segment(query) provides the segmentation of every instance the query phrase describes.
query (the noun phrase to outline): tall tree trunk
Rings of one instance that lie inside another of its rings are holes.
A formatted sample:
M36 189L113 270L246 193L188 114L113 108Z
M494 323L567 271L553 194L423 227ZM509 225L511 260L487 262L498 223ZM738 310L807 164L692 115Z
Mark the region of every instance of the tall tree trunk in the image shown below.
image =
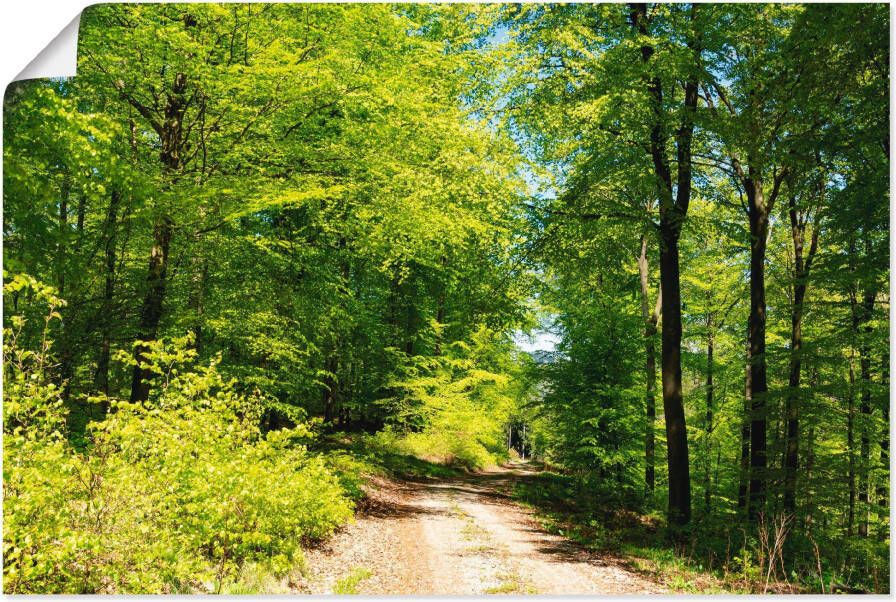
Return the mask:
M663 239L660 255L660 264L662 295L662 383L668 454L667 459L669 479L669 516L672 523L685 524L689 522L691 511L691 498L687 434L683 402L681 362L681 314L679 256L677 236L667 227L663 229Z
M442 356L442 346L443 336L442 329L445 317L445 295L442 291L437 298L437 302L436 321L439 326L439 330L436 335L433 352L435 356Z
M859 356L860 382L860 396L859 411L862 418L856 423L854 410L855 398L855 374L853 358L850 358L850 378L848 440L850 464L850 505L848 534L851 535L856 506L855 502L856 492L858 493L858 534L865 538L868 534L870 481L869 474L870 464L871 372L870 343L869 336L872 331L871 321L876 294L875 285L865 285L859 301L857 285L851 285L848 292L851 314L852 333L858 340L856 345ZM854 434L857 427L860 432L860 452L859 461L856 465L854 451ZM857 251L855 238L851 238L849 244L850 257L855 258ZM866 256L870 256L870 245L867 237L864 242ZM851 264L852 277L857 279L856 267Z
M749 321L750 327L750 364L752 392L750 442L750 502L748 512L749 517L754 518L765 508L767 469L767 401L766 316L765 263L769 221L769 206L766 202L762 178L752 172L745 182L748 201L751 244L750 249L750 295L751 301Z
M853 411L855 395L855 374L852 359L850 363L850 457L850 527L857 507L859 514L857 534L865 538L868 534L870 479L869 471L870 465L871 389L871 365L869 336L872 332L871 321L876 292L873 286L865 286L859 301L857 287L851 287L849 294L852 328L853 334L858 338L859 370L860 383L859 410L861 418L857 423ZM854 460L854 432L857 427L860 433L859 459L857 466ZM857 251L854 237L850 242L850 255L854 257ZM870 252L869 241L865 239L866 257ZM858 494L858 506L854 502L856 490Z
M97 390L108 396L109 392L109 374L115 278L117 227L118 213L121 197L120 192L114 188L111 194L104 227L105 248L104 255L105 280L103 298L99 318L101 334L101 344L94 381Z
M856 483L855 452L854 451L855 413L854 409L855 405L855 377L854 362L852 357L850 357L849 364L849 378L847 420L848 493L847 536L851 537L853 534L855 521Z
M705 511L709 514L711 510L711 495L712 483L711 475L712 461L711 457L714 414L714 312L710 310L707 316L707 368L705 422L705 439L706 443L705 452L704 487L704 501Z
M744 401L741 430L740 464L738 498L738 508L747 514L749 506L749 478L750 456L752 393L751 347L748 328L747 336L744 387Z
M66 298L71 303L66 287L67 281L67 256L70 251L69 247L69 226L68 219L71 190L71 177L66 170L61 186L59 201L58 226L58 240L56 251L57 288L61 297ZM64 317L62 334L58 339L59 353L58 378L61 384L61 396L64 401L68 401L71 389L71 380L74 370L74 354L72 346L73 342L70 330L69 311L64 307L60 312Z
M86 210L86 203L87 197L82 193L79 197L76 213L76 231L78 235L75 246L76 252L80 252L83 238Z
M811 483L815 464L815 426L813 422L810 422L808 430L806 450L805 453L805 483ZM813 525L815 512L813 494L813 490L810 486L806 491L805 509L803 523L804 529L808 535Z
M415 343L417 324L417 312L409 294L405 299L406 305L405 340L404 344L405 352L408 356L414 355L415 349Z
M339 349L347 344L341 338L336 340L334 350L330 359L333 375L331 383L331 402L333 406L330 418L336 421L340 429L347 429L350 423L350 409L347 402L346 390L348 386L347 382L351 377L351 364L347 358L340 358ZM351 271L347 253L347 239L342 235L337 243L340 250L339 265L339 272L340 278L338 287L341 303L345 311L349 312L351 303L350 298L352 294L350 275Z
M889 472L890 468L889 453L889 430L890 426L889 407L889 398L887 395L881 406L883 423L884 427L880 444L880 469L887 478L882 479L877 491L879 510L879 515L881 519L881 538L887 538L889 533L888 524L889 494ZM889 392L889 354L882 356L881 368L882 374L882 383L885 391Z
M815 513L815 507L813 479L816 459L815 451L816 425L816 419L808 420L806 443L804 451L805 465L804 475L805 489L805 505L802 513L802 522L803 528L807 535L810 535L814 525ZM809 387L809 391L817 391L819 375L818 368L816 364L812 367ZM808 404L815 413L814 403ZM813 399L811 395L806 399Z
M343 405L344 382L350 375L351 366L341 361L339 351L343 345L341 337L337 337L325 361L325 369L328 374L324 380L323 398L324 402L324 421L328 423L337 423L340 428L346 428L350 419L347 406ZM346 256L347 240L343 235L337 243L340 250L339 264L339 273L340 279L338 284L339 302L345 311L350 310L350 302L349 298L352 292L350 284L350 265Z
M193 345L196 351L197 355L201 355L203 351L203 334L205 301L205 297L208 278L208 263L205 257L199 258L199 266L193 276L193 289L190 296L189 303L190 308L193 314L193 323L192 330L194 337Z
M396 298L396 305L395 320L399 342L396 346L402 349L409 357L415 354L415 338L417 327L417 312L414 302L415 282L411 279L416 275L412 265L406 265L406 271L404 277L397 277L393 279Z
M800 219L793 194L789 200L789 213L794 253L794 269L793 302L791 314L791 348L788 392L785 400L786 434L784 465L784 511L791 515L796 514L796 494L799 463L799 426L801 386L802 346L802 322L804 311L804 301L807 288L807 281L818 242L818 228L813 229L810 246L805 261L803 256L806 222Z
M662 302L662 288L658 289L656 301L652 310L649 293L649 269L647 255L647 236L641 235L641 251L638 262L640 282L642 318L644 322L645 359L645 375L646 385L645 400L646 416L645 439L645 487L648 495L653 493L655 486L655 458L656 384L656 359L655 340Z
M109 381L109 373L111 354L112 321L114 297L116 262L116 250L118 235L118 214L122 195L118 189L113 189L111 194L104 227L104 237L105 241L104 256L105 278L103 300L101 306L101 314L98 320L101 326L101 342L94 382L94 387L108 397L110 392ZM132 165L136 166L138 159L137 132L137 125L133 118L129 116L129 145ZM103 405L103 414L108 412L108 400Z
M655 48L644 42L640 48L642 64L646 67L644 81L650 100L650 154L658 187L660 222L660 283L662 290L661 366L664 410L666 424L669 485L668 517L670 523L687 524L691 516L691 498L687 435L683 403L681 361L681 311L679 254L678 243L691 198L692 170L692 143L697 102L697 75L701 53L698 36L687 39L695 68L685 81L681 120L675 132L675 160L677 175L674 187L667 148L669 137L666 131L662 79L650 73ZM630 18L633 28L641 40L649 39L647 4L630 4ZM695 20L697 5L691 4L690 19Z
M859 360L861 384L860 389L861 393L860 397L861 429L859 485L859 508L862 515L858 525L858 534L863 537L868 536L870 507L869 508L871 483L870 474L870 455L871 405L871 368L870 345L868 338L871 332L870 320L872 313L875 295L871 291L866 291L863 296L860 311L863 335L860 340L859 351L860 356Z
M446 271L448 263L448 257L443 254L440 258L440 264L441 268L440 279L436 301L436 321L438 325L434 345L434 356L441 356L444 333L443 332L445 317L446 291L447 287L446 280Z
M173 225L170 219L163 217L155 224L147 278L147 290L144 298L139 329L139 339L141 343L136 346L135 353L136 364L133 371L130 401L135 402L148 400L152 372L146 365L149 348L148 342L156 340L163 310L163 302L166 294L168 261Z
M68 206L71 189L71 179L67 172L63 178L61 186L59 201L58 222L58 239L56 251L56 260L57 280L56 285L60 295L64 297L66 292L65 286L66 282L66 261L68 234Z
M324 423L333 423L338 417L338 380L336 374L338 370L338 359L337 354L333 353L327 356L325 363L325 369L327 373L324 378L323 400L324 404Z
M124 91L121 84L117 84L127 99L150 123L160 138L160 161L169 186L175 186L183 165L182 151L184 143L183 118L190 102L187 96L187 76L183 73L176 73L167 95L163 122L154 119L150 110ZM156 219L153 230L153 243L150 254L147 278L147 291L144 298L139 329L139 340L145 342L153 341L157 338L159 325L162 319L167 283L168 256L173 230L173 220L164 210ZM134 402L148 400L151 371L144 367L148 345L139 344L134 347L136 364L133 371L130 400Z

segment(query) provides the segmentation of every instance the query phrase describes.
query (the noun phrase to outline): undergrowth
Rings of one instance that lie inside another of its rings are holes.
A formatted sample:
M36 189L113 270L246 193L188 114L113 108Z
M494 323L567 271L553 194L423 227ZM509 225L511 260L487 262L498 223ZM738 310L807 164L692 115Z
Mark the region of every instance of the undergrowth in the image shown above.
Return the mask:
M67 412L59 387L44 377L52 361L48 344L36 351L22 350L16 343L25 319L15 318L4 332L3 545L5 593L184 593L263 589L263 581L286 579L303 565L302 545L327 537L354 515L350 484L319 455L306 449L313 435L306 425L264 433L259 429L260 399L240 394L218 371L215 365L191 366L195 353L185 339L172 344L154 343L144 362L158 377L157 393L145 404L105 398L90 401L108 407L106 420L92 423L77 446L65 436ZM45 298L49 309L45 329L57 318L61 301L37 282L13 282Z
M888 566L873 559L886 557L879 549L860 551L864 548L886 546L885 542L847 540L843 542L820 541L822 534L817 533L814 539L779 517L760 517L756 524L747 523L735 515L697 517L686 531L668 528L663 513L640 507L644 500L623 500L617 492L585 479L552 472L544 472L517 482L512 492L514 498L534 509L543 529L564 536L587 548L620 555L631 567L676 592L687 593L819 593L888 591Z
M355 595L360 593L359 588L360 584L365 580L371 577L373 574L370 570L363 567L355 567L348 575L338 580L334 586L333 593L337 595Z

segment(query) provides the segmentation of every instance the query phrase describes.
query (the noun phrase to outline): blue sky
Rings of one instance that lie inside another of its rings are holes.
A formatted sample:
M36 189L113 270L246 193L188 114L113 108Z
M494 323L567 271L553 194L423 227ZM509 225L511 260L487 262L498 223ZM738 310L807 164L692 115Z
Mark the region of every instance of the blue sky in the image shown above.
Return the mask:
M514 341L518 348L530 353L537 350L546 351L554 351L560 339L557 335L540 329L532 330L531 336L521 331L517 331L514 335Z

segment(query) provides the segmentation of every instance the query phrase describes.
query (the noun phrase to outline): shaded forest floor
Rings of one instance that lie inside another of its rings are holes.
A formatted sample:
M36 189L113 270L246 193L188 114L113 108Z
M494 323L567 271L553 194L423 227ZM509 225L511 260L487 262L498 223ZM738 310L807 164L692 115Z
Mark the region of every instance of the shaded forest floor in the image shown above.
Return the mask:
M353 475L356 519L328 538L306 546L303 562L285 578L274 579L262 573L254 584L251 573L243 575L242 588L225 593L365 594L370 595L585 594L600 595L671 593L713 594L810 593L821 591L815 582L778 576L753 563L752 552L718 546L724 530L718 523L697 524L687 537L671 535L661 516L630 510L609 492L583 494L573 478L519 460L475 473L396 453L361 454L364 445L329 440L331 458L341 466L343 476ZM844 585L830 573L826 573L825 593L858 593L865 591Z
M367 494L355 522L318 547L307 552L306 575L296 587L301 593L422 594L629 594L661 593L669 590L633 567L633 560L612 553L591 551L558 533L550 533L542 527L534 512L511 499L519 484L535 482L540 473L527 464L512 464L479 473L426 479L400 480L373 478L365 487Z

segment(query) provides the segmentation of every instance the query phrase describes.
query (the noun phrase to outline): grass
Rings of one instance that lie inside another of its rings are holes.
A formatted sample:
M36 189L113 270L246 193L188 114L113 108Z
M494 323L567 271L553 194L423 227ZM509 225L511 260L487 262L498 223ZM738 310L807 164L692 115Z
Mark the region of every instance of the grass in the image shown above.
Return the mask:
M477 524L474 518L467 513L455 502L451 502L449 506L449 510L450 514L464 522L460 532L466 541L473 541L490 538L488 530Z
M489 534L487 530L478 525L470 519L461 529L461 533L464 538L469 541L474 541L483 538L487 538Z
M332 592L337 595L354 595L359 594L359 587L362 582L373 575L372 571L363 567L355 567L350 574L336 581Z
M518 481L511 493L512 497L533 509L542 528L548 532L565 537L587 549L620 555L634 571L640 573L675 592L684 593L726 593L738 589L710 571L677 553L667 539L663 517L657 514L647 514L625 509L625 501L615 492L588 491L571 477L555 473L546 472L525 480Z
M465 552L472 554L493 554L497 552L496 548L490 545L486 544L478 544L465 548Z
M230 595L275 594L285 594L290 592L293 584L300 582L305 569L304 560L294 566L285 574L280 574L265 562L247 562L241 567L237 576L233 581L224 583L218 588L221 594Z
M673 531L667 527L663 511L646 511L644 501L612 489L600 481L587 482L564 474L545 472L516 482L511 496L533 509L543 528L549 532L564 536L586 548L619 556L634 570L675 592L707 594L716 593L756 593L887 592L888 567L875 565L872 560L882 556L877 549L888 544L869 538L864 541L845 541L817 532L813 533L823 554L819 559L813 541L800 529L792 529L787 537L797 561L788 561L788 571L777 570L771 575L764 568L769 552L762 549L760 533L762 525L744 523L734 509L696 516L687 531ZM862 557L866 559L864 573L853 568ZM763 528L770 529L772 521Z
M672 591L676 593L699 594L740 593L751 593L747 590L738 587L734 583L718 577L676 554L672 549L666 548L623 545L620 551L629 561L633 569L663 584Z
M498 577L502 580L498 586L490 587L485 590L485 594L538 594L535 588L523 582L517 574L505 574Z

